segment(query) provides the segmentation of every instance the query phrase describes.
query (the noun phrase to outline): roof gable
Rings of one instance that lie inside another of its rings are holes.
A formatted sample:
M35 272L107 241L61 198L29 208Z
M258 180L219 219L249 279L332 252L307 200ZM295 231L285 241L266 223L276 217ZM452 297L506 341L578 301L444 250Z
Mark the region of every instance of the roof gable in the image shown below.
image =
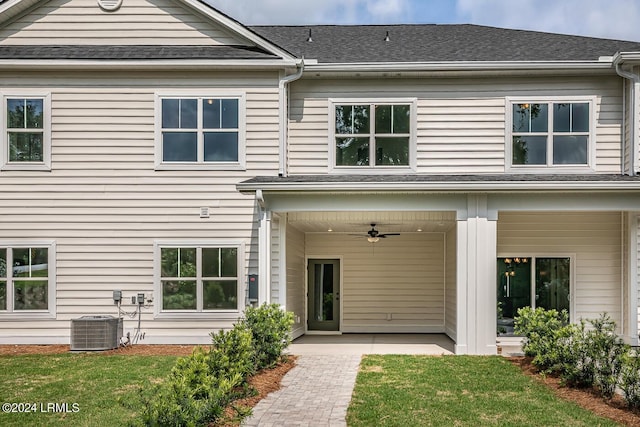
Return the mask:
M97 0L55 0L34 2L30 0L7 0L0 3L0 46L142 46L232 46L264 51L272 56L291 59L289 54L207 4L198 0L123 0L119 8L113 11L104 10Z

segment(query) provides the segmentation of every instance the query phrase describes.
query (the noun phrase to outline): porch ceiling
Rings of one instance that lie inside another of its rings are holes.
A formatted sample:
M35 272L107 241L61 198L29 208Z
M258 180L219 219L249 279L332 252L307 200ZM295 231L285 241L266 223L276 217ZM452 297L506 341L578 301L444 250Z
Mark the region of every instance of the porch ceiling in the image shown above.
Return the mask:
M366 232L372 223L376 223L376 228L385 233L392 232L406 233L413 232L444 232L455 226L456 218L456 212L406 212L370 211L368 212L290 212L287 217L289 225L303 232L326 232L330 230L334 232Z

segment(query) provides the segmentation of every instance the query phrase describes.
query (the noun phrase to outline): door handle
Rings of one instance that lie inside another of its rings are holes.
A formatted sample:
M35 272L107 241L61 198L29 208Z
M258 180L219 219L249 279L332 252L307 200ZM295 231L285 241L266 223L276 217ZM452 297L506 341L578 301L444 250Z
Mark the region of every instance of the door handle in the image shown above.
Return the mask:
M336 300L339 300L340 298L340 293L338 292L336 292Z

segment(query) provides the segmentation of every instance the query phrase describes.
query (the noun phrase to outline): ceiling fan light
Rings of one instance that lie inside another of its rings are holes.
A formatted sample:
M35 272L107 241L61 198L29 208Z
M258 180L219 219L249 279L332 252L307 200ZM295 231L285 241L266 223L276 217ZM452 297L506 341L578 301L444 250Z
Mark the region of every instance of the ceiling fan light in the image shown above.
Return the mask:
M379 241L379 237L368 237L368 242L373 243L375 243Z

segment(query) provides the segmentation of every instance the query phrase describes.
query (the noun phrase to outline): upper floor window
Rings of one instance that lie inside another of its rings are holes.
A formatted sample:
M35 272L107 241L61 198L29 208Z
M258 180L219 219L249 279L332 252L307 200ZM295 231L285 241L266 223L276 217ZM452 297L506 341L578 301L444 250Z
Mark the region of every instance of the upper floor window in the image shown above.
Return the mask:
M32 314L50 314L55 303L54 270L53 265L54 261L53 245L34 244L32 245L0 245L0 316L14 314L22 316Z
M512 102L511 107L511 124L510 157L512 169L521 171L529 169L543 168L584 170L592 165L591 159L594 148L594 142L592 124L592 103L589 99L582 100L564 100L545 102Z
M49 96L14 96L4 95L3 100L3 109L4 113L2 123L2 168L8 170L48 170L50 165L49 104Z
M335 169L354 168L401 168L405 170L412 167L415 158L413 142L415 138L414 114L415 108L414 101L406 101L364 102L351 103L335 101L334 105L333 140L333 155Z
M172 97L161 97L159 101L158 168L176 169L197 167L227 169L235 169L244 167L244 98L240 96L210 97L186 96Z

